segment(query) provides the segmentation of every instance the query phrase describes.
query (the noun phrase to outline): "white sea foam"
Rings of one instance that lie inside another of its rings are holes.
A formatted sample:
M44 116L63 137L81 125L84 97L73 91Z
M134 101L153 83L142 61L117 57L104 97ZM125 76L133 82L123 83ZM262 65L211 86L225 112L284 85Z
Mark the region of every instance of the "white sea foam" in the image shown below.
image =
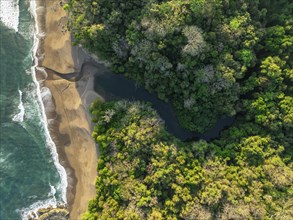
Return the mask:
M36 57L37 51L39 44L39 40L37 36L40 32L39 32L37 16L36 9L37 11L36 5L36 1L30 1L31 11L34 17L35 21L35 30L34 41L33 54L33 58L35 62L35 64L32 68L32 76L37 88L37 95L41 110L43 118L42 121L44 122L46 139L47 143L50 148L52 157L53 157L54 163L60 176L61 180L61 184L59 188L61 192L63 202L65 203L67 202L66 195L66 189L68 184L67 181L67 177L66 172L64 168L59 162L58 154L57 151L56 146L51 137L47 126L48 125L47 120L47 116L46 118L44 103L43 105L40 86L36 78L36 72L35 70L38 65L38 57Z
M44 67L36 67L37 70L43 72L41 73L47 74L47 72L46 72Z
M48 75L47 72L46 72L44 67L36 67L36 70L38 70L38 79L41 83L42 82L46 79L47 79ZM39 60L44 58L44 54L38 56Z
M18 32L19 18L19 0L0 0L0 20L8 27L15 30L17 32Z
M37 211L42 208L50 208L48 207L56 208L57 206L57 201L55 197L49 199L41 201L36 201L38 202L34 203L28 207L20 210L16 210L21 216L22 220L28 220L29 218L29 216L35 216L33 217L38 218L38 216Z
M42 33L38 33L36 36L39 38L43 38L47 35L46 34L45 32L40 32Z
M52 95L50 89L47 87L42 87L41 90L41 97L44 103L44 101L49 101L52 97Z
M8 163L7 162L9 158L12 154L13 153L9 153L7 154L1 151L0 152L0 161L1 169L5 169L3 168L7 167Z
M48 119L48 125L50 126L54 125L55 121L55 119Z
M54 186L50 185L50 189L51 189L49 193L48 194L49 197L54 197L56 193L56 190Z
M18 104L19 113L16 114L12 119L13 121L18 122L23 122L25 113L25 109L22 101L22 91L20 90L18 90L19 94L19 106Z
M22 219L28 219L28 215L31 213L36 213L39 208L55 207L58 205L55 196L56 191L61 193L62 204L67 203L66 194L66 189L68 184L67 181L67 177L66 172L63 166L59 162L58 154L57 151L56 146L51 137L48 128L48 120L46 114L47 104L50 104L51 94L46 88L40 88L40 85L37 80L36 73L36 68L38 68L38 57L36 56L39 43L39 33L37 15L36 1L30 1L30 11L34 18L35 22L35 29L34 40L33 53L34 65L32 68L32 77L34 82L36 86L36 90L37 100L39 104L42 116L41 120L44 127L44 132L46 139L46 143L49 148L56 168L59 174L61 181L60 185L57 186L57 189L50 185L51 191L48 196L52 196L54 197L44 201L39 201L33 204L30 207L17 211L21 213ZM44 104L46 104L46 108L45 110ZM42 102L45 101L46 103Z
M46 106L45 111L47 113L51 113L55 111L55 105L53 101L51 91L46 87L42 87L41 90L41 96L43 104ZM48 120L47 118L47 122L48 124Z
M25 39L29 41L30 41L33 35L34 30L34 26L32 25L27 25L27 22L22 22L20 21L18 28L18 33Z

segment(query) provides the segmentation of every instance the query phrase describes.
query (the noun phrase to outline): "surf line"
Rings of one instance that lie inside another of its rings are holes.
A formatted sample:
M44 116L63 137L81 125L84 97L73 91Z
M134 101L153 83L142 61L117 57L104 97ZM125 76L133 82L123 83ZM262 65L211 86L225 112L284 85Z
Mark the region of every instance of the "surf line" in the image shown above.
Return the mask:
M61 182L60 187L56 188L60 190L62 201L65 205L67 203L66 194L66 192L68 184L67 179L67 175L64 167L60 164L56 146L52 139L49 132L48 125L48 120L46 115L45 108L42 98L45 95L40 91L42 91L41 87L37 79L36 74L36 69L38 68L38 64L37 49L38 51L40 41L39 38L44 36L44 33L40 33L38 23L38 17L37 10L43 7L38 5L37 1L30 1L30 11L34 19L34 24L35 28L34 35L34 40L32 58L34 62L34 64L31 69L32 71L32 79L36 86L36 90L37 100L38 101L41 112L41 116L42 116L41 120L43 124L46 139L46 143L50 150L54 163L55 166L60 177ZM48 204L48 206L57 206L57 204ZM44 207L44 204L42 204L42 207Z

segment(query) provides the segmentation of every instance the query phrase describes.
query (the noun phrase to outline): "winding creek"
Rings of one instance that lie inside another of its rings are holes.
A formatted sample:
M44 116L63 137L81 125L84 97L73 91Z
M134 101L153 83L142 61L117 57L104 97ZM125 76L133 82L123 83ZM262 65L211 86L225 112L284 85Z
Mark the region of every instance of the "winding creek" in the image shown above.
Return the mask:
M153 108L154 108L165 122L167 130L178 138L184 141L193 140L203 139L208 141L217 138L222 130L232 124L234 120L232 117L228 117L218 120L214 127L202 134L194 132L189 131L181 127L173 109L172 105L161 100L157 98L155 94L150 93L142 87L137 85L135 81L127 78L120 74L116 74L112 72L103 65L92 60L82 63L81 72L76 72L65 74L59 73L51 69L47 68L46 69L61 77L70 81L76 81L82 78L85 73L89 72L95 75L94 90L106 101L119 100L123 99L133 101L143 101L152 103Z

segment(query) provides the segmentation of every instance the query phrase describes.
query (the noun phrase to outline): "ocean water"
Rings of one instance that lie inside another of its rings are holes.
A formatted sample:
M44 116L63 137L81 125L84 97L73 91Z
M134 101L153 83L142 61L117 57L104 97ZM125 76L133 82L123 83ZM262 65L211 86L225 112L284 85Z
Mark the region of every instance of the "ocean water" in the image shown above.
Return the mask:
M55 146L49 135L46 120L43 113L44 109L41 100L42 95L38 85L35 80L34 69L31 67L38 62L33 62L34 49L36 45L37 41L34 35L35 31L33 12L34 8L32 2L28 0L0 0L0 107L1 121L0 134L0 220L21 219L26 219L27 214L39 207L45 207L50 205L55 206L59 203L64 203L66 199L65 191L66 187L66 180L64 176L64 170L58 162L58 157Z

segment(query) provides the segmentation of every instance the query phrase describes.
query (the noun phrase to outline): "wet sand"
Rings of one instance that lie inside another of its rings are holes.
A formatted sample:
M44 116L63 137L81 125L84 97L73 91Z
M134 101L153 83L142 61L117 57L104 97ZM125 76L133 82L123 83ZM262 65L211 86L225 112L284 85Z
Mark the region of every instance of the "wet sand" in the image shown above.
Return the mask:
M95 181L97 173L96 169L97 165L97 153L96 146L91 136L92 126L90 122L90 116L88 112L88 104L99 96L93 91L94 76L90 73L86 73L78 82L72 82L52 74L48 72L44 74L44 70L40 69L37 73L37 77L43 89L48 87L51 92L52 97L51 101L45 100L46 115L50 123L49 128L52 137L57 147L60 163L66 170L68 182L67 193L67 199L71 220L81 219L81 214L87 210L88 200L95 198ZM45 37L41 37L38 52L40 67L44 66L64 74L71 72L78 71L83 63L88 57L81 48L72 46L71 37L70 33L66 31L66 27L67 17L60 0L49 0L41 1L39 0L37 10L40 32L45 32Z

